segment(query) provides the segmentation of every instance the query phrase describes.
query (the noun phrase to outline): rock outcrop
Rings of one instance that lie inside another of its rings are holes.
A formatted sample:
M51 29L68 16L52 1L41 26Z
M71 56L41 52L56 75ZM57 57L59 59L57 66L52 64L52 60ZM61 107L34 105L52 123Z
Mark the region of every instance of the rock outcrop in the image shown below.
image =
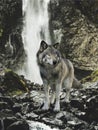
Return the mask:
M72 0L51 0L49 11L50 11L50 22L51 34L55 36L52 37L54 37L53 42L58 42L58 40L61 44L60 50L61 50L63 56L65 56L71 60L74 64L75 67L82 70L96 70L98 67L97 62L98 64L98 30L97 26L98 24L97 22L98 16L96 12L98 11L98 3L96 0L92 1L86 1L78 0L80 1L75 0L71 1Z
M60 50L61 51L63 56L65 56L71 60L76 68L80 70L92 71L97 69L98 68L97 64L98 60L98 17L98 3L96 0L92 1L86 1L78 0L80 1L75 0L71 1L72 0L51 0L50 3L49 7L50 21L50 27L51 37L53 42L59 42L61 43ZM22 0L4 0L6 1L1 0L0 3L0 60L3 65L9 68L16 69L16 63L18 69L24 61L25 60L25 56L23 46L21 34L22 28ZM7 42L11 44L8 46Z
M0 3L0 60L2 65L7 67L10 68L16 68L16 63L18 63L21 59L22 55L23 57L24 51L23 46L21 33L22 29L23 20L22 19L22 0L1 0Z
M28 121L39 122L43 123L51 127L57 128L60 130L97 130L98 128L98 82L89 83L85 83L83 88L77 89L73 89L71 90L71 94L70 103L66 103L64 100L66 93L65 91L62 91L60 101L61 105L61 109L60 112L53 112L54 104L52 105L48 111L42 111L41 107L43 106L44 94L43 90L41 86L39 87L36 83L36 87L33 86L35 85L31 83L26 80L25 81L30 91L29 93L23 93L19 95L15 94L9 95L8 91L10 90L5 88L10 86L9 85L2 83L0 86L3 90L3 91L0 91L0 127L1 129L5 128L5 130L14 130L18 129L29 130ZM11 83L11 86L14 88L13 91L17 89L18 90L14 85L20 82L18 80L17 82L18 76L17 74L17 76L13 73L8 73L10 76L10 81L7 83ZM12 81L15 81L15 84L12 85ZM23 87L21 83L21 88L19 86L20 90ZM5 79L6 75L1 78ZM5 93L4 89L6 89L6 93ZM41 130L40 126L39 127ZM16 80L15 79L16 76Z

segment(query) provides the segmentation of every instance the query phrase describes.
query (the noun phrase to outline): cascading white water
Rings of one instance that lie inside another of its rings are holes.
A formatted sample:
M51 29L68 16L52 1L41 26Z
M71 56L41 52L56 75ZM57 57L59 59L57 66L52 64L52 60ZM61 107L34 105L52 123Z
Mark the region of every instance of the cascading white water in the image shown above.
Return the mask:
M41 40L44 40L48 42L49 43L51 43L49 31L49 23L48 8L48 4L50 0L23 0L23 8L24 22L24 26L22 35L23 39L24 46L27 56L27 61L26 61L24 66L21 69L20 73L26 76L26 78L36 83L42 84L42 82L39 71L39 68L36 61L36 54L39 48Z

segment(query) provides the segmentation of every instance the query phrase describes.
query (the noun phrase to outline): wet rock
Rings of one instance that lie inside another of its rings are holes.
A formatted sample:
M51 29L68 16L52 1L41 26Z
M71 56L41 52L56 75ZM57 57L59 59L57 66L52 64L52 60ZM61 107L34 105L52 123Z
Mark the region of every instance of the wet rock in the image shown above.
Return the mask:
M56 126L57 126L61 128L63 127L63 122L62 121L58 119L55 119L51 118L53 119L49 118L44 118L42 119L47 125Z
M8 108L3 107L2 109L1 107L0 115L1 119L3 119L4 126L9 130L13 130L17 128L21 129L25 129L26 128L22 125L18 125L22 123L16 123L21 121L26 120L41 122L48 125L52 127L55 127L61 130L69 129L70 130L97 130L98 124L98 109L97 111L98 105L98 86L97 82L94 83L89 83L84 85L85 87L84 89L84 87L80 89L72 89L71 92L71 98L70 96L71 101L70 103L66 103L64 100L64 98L66 94L66 92L62 90L61 98L60 102L61 106L61 111L59 112L54 112L53 110L54 104L52 105L48 111L42 111L41 107L43 103L44 99L44 92L41 90L35 90L35 89L28 94L29 93L25 93L21 95L16 95L12 97L8 96L1 96L0 98L0 102L3 103L9 104L8 107ZM13 118L14 116L14 120Z
M93 96L87 100L86 106L90 108L88 109L98 108L98 95L94 95L96 96Z
M16 90L14 89L18 90L17 89L28 91L28 89L25 81L24 81L18 76L19 75L15 73L11 70L6 70L4 80L5 85L9 88L8 89Z
M29 120L37 120L39 116L40 115L38 115L33 112L29 112L31 113L26 114L26 118Z
M71 102L71 106L77 108L81 110L84 110L84 104L83 100L76 98L78 99L72 99Z
M22 106L21 104L16 103L14 104L12 109L14 113L21 112Z
M3 118L4 127L6 130L8 126L9 126L16 121L17 121L17 118L13 117L7 117Z
M9 108L8 104L6 103L8 102L0 102L0 110L7 108Z
M87 109L86 107L86 115L85 116L87 120L91 121L96 120L94 121L98 121L98 95L96 96L94 96L88 99L86 105Z
M12 123L8 128L7 126L7 130L29 130L29 126L27 122L25 121L19 121Z
M13 116L9 117L4 117L3 120L4 125L5 129L10 125L16 121L17 121L17 118Z
M5 108L7 109L2 109L0 112L0 116L1 118L6 117L10 117L8 116L12 117L13 115L13 111L10 109Z
M6 102L8 102L6 103L10 106L13 106L14 102L11 97L7 96L0 96L0 101L3 102L1 101Z
M65 123L67 123L66 114L67 114L66 111L62 111L56 114L56 118L61 120Z
M29 103L27 102L25 103L24 104L23 102L21 111L24 115L25 114L29 112Z

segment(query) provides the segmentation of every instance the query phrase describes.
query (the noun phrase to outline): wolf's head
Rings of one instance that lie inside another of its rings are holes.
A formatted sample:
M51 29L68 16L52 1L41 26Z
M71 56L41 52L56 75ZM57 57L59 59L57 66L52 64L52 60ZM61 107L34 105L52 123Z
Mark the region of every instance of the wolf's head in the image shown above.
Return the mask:
M38 63L44 66L50 67L54 67L59 63L61 59L61 55L59 51L58 52L59 43L54 44L52 45L48 45L45 41L41 41L40 48L37 54Z

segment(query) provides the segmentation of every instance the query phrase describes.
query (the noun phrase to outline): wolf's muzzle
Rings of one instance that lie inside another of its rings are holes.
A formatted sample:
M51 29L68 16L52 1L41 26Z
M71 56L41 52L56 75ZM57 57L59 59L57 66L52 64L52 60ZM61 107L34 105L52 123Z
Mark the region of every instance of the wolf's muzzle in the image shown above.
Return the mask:
M57 63L57 61L53 61L53 65L56 65Z

